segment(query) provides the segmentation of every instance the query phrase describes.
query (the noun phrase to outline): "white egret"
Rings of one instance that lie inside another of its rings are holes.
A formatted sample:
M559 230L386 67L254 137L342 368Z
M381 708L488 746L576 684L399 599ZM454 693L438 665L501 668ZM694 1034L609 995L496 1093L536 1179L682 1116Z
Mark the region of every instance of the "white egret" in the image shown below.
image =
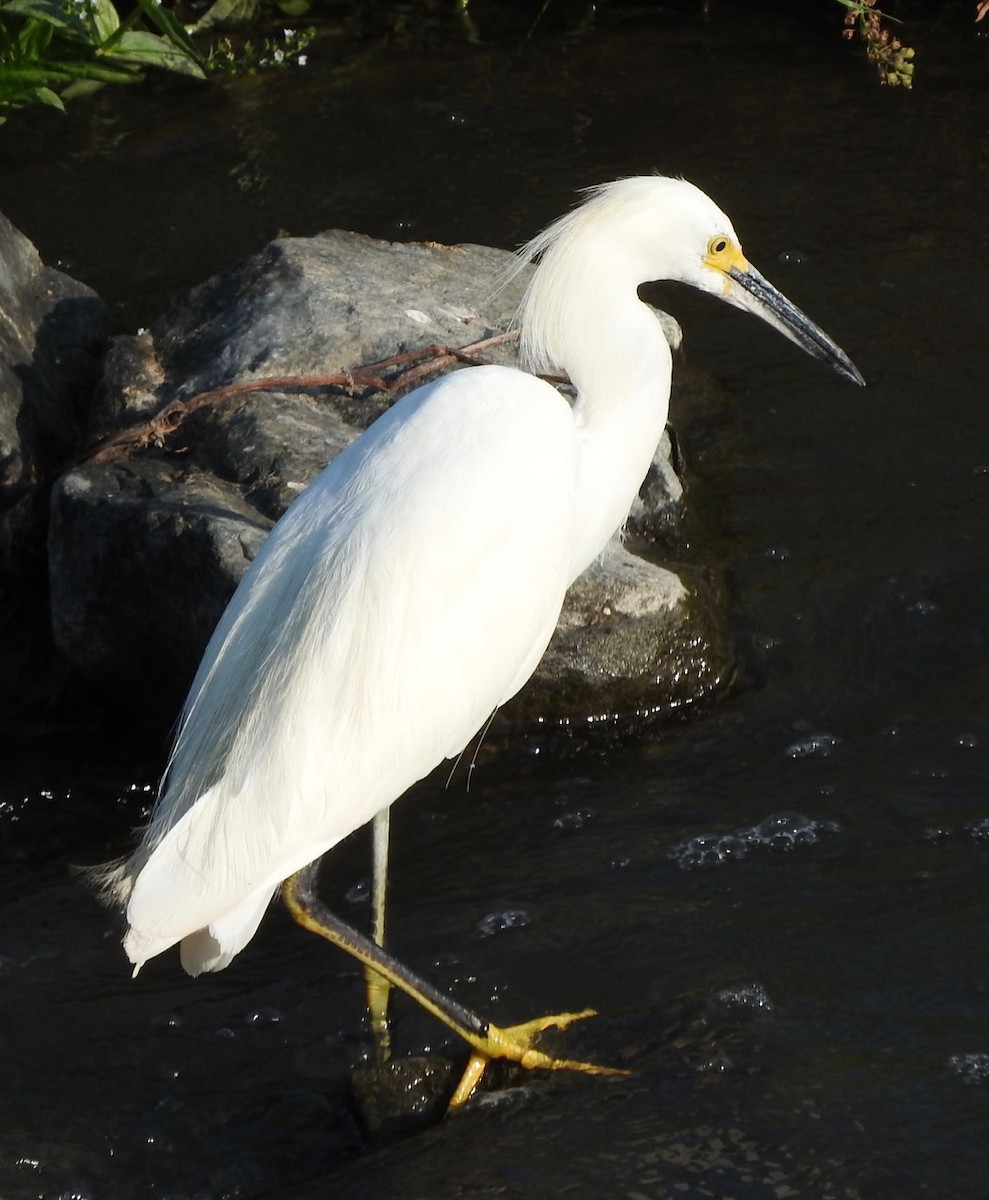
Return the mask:
M179 942L183 967L191 974L222 969L248 943L279 887L294 917L408 992L470 1043L475 1059L457 1098L463 1099L489 1058L503 1056L528 1066L597 1068L550 1058L533 1047L539 1030L584 1014L564 1014L501 1030L462 1008L328 912L314 896L315 867L324 852L386 808L445 758L457 755L493 712L526 683L551 639L567 588L622 526L667 422L672 350L653 311L637 297L637 286L652 279L684 282L758 315L851 382L865 382L843 351L749 265L729 220L707 196L687 182L653 175L604 184L525 247L519 261L539 260L518 314L525 371L495 366L464 369L406 395L331 463L279 521L245 575L209 643L187 700L161 794L141 844L112 874L111 889L126 912L125 950L135 968ZM566 373L577 390L573 404L531 372Z

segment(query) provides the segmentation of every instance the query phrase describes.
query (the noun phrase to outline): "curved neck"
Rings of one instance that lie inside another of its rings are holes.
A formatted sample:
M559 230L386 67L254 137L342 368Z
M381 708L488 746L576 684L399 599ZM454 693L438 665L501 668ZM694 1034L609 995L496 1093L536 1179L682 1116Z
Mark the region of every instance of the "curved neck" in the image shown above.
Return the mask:
M624 522L649 467L666 423L672 372L671 350L656 316L637 296L641 266L621 242L599 237L596 241L564 237L541 249L544 255L530 282L519 313L523 362L533 372L566 371L578 391L573 411L578 441L577 499L572 533L571 582L593 561Z
M572 537L571 582L589 566L623 525L653 459L667 421L672 370L672 353L656 316L636 298L613 318L584 336L587 359L569 372L578 392L573 411L579 440L577 499Z

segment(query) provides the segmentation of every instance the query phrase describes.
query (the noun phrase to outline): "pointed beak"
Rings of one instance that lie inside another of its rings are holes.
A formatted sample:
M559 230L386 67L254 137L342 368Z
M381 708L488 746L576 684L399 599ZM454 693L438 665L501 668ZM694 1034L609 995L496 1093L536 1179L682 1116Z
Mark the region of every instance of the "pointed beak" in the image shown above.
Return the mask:
M830 366L842 377L861 386L865 385L864 378L842 349L739 254L737 260L724 273L728 281L729 295L735 304L758 315L816 359Z

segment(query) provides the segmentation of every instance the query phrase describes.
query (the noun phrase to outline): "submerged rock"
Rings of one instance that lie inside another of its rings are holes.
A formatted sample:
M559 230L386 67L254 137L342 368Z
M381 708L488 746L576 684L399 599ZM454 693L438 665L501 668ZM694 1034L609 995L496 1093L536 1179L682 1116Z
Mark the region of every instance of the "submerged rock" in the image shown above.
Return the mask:
M52 491L48 551L52 631L56 647L85 682L129 706L147 707L152 723L172 722L215 621L274 521L325 465L402 392L338 385L343 373L432 344L459 348L504 332L525 287L524 276L499 289L510 255L486 247L391 244L349 233L333 232L306 239L280 239L227 272L193 289L147 331L113 340L88 413L89 450L58 479ZM696 701L719 687L730 669L731 651L720 606L707 589L614 545L571 590L555 639L534 680L506 712L517 720L672 707ZM639 540L663 547L676 541L682 490L665 437L629 523ZM517 353L510 342L483 350L484 360L513 364ZM451 359L444 368L471 369Z
M420 1131L427 1126L438 1122L446 1112L451 1097L458 1081L453 1062L437 1055L422 1055L391 1059L380 1065L372 1064L356 1069L351 1076L350 1089L353 1107L364 1134L371 1143L380 1143Z

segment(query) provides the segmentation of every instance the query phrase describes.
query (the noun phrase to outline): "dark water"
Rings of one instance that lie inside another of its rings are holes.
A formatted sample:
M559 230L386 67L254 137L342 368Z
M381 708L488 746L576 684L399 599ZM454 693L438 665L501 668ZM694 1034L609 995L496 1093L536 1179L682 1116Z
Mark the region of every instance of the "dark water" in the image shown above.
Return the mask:
M7 750L0 786L0 1198L376 1197L765 1198L984 1198L989 1110L989 653L989 419L985 410L987 47L951 7L925 37L913 94L879 90L866 66L812 10L716 6L710 23L657 8L617 11L583 37L551 29L516 48L457 45L440 29L434 47L380 46L347 71L313 61L304 78L252 81L205 98L196 91L141 92L80 105L39 150L11 124L0 132L0 206L43 250L102 291L131 326L149 321L170 295L286 229L302 234L337 224L387 236L516 244L568 204L576 187L656 167L695 179L731 213L751 259L844 345L870 382L864 393L827 374L776 336L715 302L669 289L658 293L686 326L686 361L725 389L724 404L673 408L691 474L688 561L722 573L732 596L743 667L739 690L713 711L680 726L571 734L509 748L476 771L470 793L437 777L397 807L392 940L401 955L498 1020L593 1004L603 1015L568 1035L567 1052L629 1067L627 1079L535 1078L417 1136L369 1149L343 1102L348 1071L367 1051L357 970L273 912L257 940L222 976L191 982L169 956L130 982L113 923L66 869L122 845L146 802L157 763L114 728ZM361 837L335 851L325 884L330 903L362 920L346 893L368 870ZM399 1003L400 1051L457 1049L428 1018ZM508 910L526 914L516 926L482 938L477 922Z

